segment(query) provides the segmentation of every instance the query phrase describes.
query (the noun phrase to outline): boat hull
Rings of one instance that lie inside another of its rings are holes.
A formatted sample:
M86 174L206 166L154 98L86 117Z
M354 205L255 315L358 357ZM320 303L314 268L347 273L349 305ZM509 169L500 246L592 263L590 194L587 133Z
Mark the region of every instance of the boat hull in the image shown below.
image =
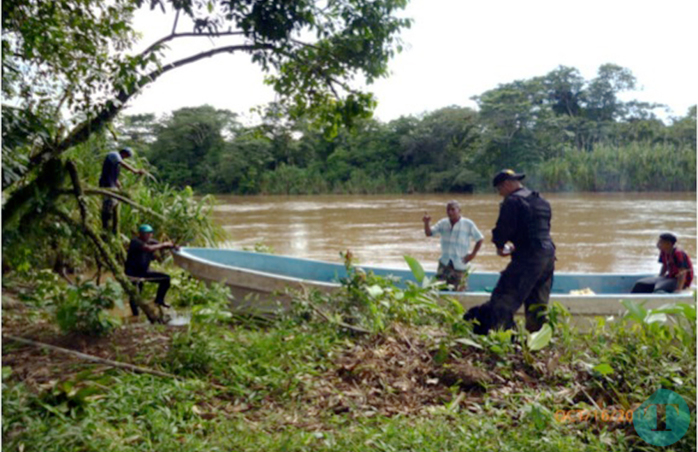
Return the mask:
M175 263L200 280L223 283L230 287L235 299L234 306L239 309L249 309L263 311L286 309L290 306L291 292L317 290L327 294L340 289L339 279L347 275L343 265L311 260L233 250L218 250L199 248L185 248L174 254ZM566 307L573 316L591 317L600 316L613 316L621 314L624 310L621 300L632 300L645 303L645 308L656 308L671 303L694 303L693 290L670 294L629 294L635 280L651 275L645 274L596 274L556 273L551 302L556 301ZM473 290L465 292L441 292L445 296L449 296L459 301L466 309L486 301L491 297L490 291L496 284L499 273L484 273L470 274L469 285ZM360 266L365 270L384 276L392 275L405 280L415 280L409 270ZM597 293L593 295L573 295L568 292L588 288Z

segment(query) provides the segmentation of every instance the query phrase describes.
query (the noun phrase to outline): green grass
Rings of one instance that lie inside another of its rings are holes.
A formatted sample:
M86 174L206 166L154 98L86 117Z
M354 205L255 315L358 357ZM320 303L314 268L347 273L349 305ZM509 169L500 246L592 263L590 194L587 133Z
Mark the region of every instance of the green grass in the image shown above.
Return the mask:
M81 417L61 416L43 411L34 399L19 387L7 391L5 405L11 416L4 418L11 433L3 433L6 450L15 450L23 443L26 450L58 451L73 450L95 451L158 450L243 450L256 451L347 450L404 450L427 451L458 450L608 450L609 442L621 446L629 441L622 431L593 431L585 428L577 429L555 424L552 418L545 421L544 428L529 421L520 409L488 407L481 413L466 412L437 414L414 417L391 417L380 416L356 419L338 416L330 419L320 427L311 430L276 424L273 418L267 421L251 422L242 415L222 416L206 419L197 414L196 406L206 403L209 399L201 385L166 381L144 376L122 376L116 380L107 396L90 403Z
M695 450L696 366L695 307L686 305L651 311L628 303L628 317L610 322L600 319L595 327L585 332L570 327L569 314L557 305L551 306L552 339L536 352L526 339L499 333L477 338L447 307L441 311L428 301L432 288L410 287L398 296L389 281L356 273L336 300L336 311L322 296L300 297L293 314L269 323L215 315L223 300L194 309L194 324L172 336L168 353L144 357L151 366L177 375L179 380L112 370L61 374L54 384L29 388L11 369L3 368L3 450L72 451L229 451L442 451L446 450L577 451ZM562 410L633 410L660 387L674 390L686 400L693 415L688 435L667 449L651 446L638 437L632 425L592 418L563 423L557 415ZM336 326L338 320L373 329L371 334L358 334ZM329 320L312 314L311 305L324 309ZM395 383L410 379L413 389L401 390ZM4 356L17 351L12 347L3 348ZM409 398L418 394L422 397L416 405Z

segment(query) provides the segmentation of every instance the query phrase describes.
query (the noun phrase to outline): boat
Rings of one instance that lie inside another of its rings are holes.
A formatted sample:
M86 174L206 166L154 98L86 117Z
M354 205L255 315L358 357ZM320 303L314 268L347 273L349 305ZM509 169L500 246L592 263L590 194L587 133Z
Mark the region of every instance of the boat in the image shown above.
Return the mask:
M317 290L324 293L331 293L340 289L340 279L348 276L344 264L240 250L185 247L174 253L174 262L200 280L223 283L229 286L235 298L235 306L240 309L253 309L259 311L288 308L290 304L289 290ZM646 308L654 308L673 303L694 303L694 290L686 290L676 293L634 294L629 293L635 282L642 277L655 276L645 273L628 274L610 273L561 273L555 273L550 302L557 301L567 308L572 315L587 317L620 315L625 309L620 300L643 302ZM442 295L452 297L460 302L466 309L488 300L500 274L496 272L476 272L469 275L467 292L443 291ZM381 276L391 276L399 278L403 285L405 281L416 281L410 269L395 269L357 265L365 271ZM426 271L427 276L434 277L434 272Z

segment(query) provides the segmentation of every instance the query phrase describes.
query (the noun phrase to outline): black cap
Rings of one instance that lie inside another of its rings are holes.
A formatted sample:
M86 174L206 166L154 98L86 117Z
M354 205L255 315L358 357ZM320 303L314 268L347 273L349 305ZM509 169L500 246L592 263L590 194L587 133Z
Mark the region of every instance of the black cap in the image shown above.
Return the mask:
M678 241L677 240L676 236L671 233L663 233L659 236L660 240L661 240L669 242L673 244L674 244Z
M495 187L501 183L507 180L521 180L525 178L525 174L521 173L516 173L510 169L506 169L501 171L494 177L493 182L493 186Z

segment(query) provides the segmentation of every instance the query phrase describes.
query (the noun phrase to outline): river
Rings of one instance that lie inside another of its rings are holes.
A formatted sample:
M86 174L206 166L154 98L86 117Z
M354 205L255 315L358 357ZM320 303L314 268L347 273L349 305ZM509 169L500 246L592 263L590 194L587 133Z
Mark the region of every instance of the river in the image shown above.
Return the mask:
M485 236L485 242L473 265L474 271L501 271L508 261L497 256L491 241L491 230L496 220L501 199L496 194L454 195L431 194L427 195L355 195L285 196L217 196L218 203L214 213L215 220L225 228L231 239L222 246L230 248L253 248L257 242L269 246L278 254L339 262L339 251L350 249L361 264L407 268L402 255L416 256L427 269L435 270L439 253L439 239L424 237L422 220L425 210L431 214L433 224L445 215L445 203L452 198L458 200L462 207L462 215L473 220ZM656 240L659 233L670 230L679 237L679 243L693 259L696 255L696 193L567 193L561 194L544 194L553 207L552 233L558 252L557 272L658 272Z

